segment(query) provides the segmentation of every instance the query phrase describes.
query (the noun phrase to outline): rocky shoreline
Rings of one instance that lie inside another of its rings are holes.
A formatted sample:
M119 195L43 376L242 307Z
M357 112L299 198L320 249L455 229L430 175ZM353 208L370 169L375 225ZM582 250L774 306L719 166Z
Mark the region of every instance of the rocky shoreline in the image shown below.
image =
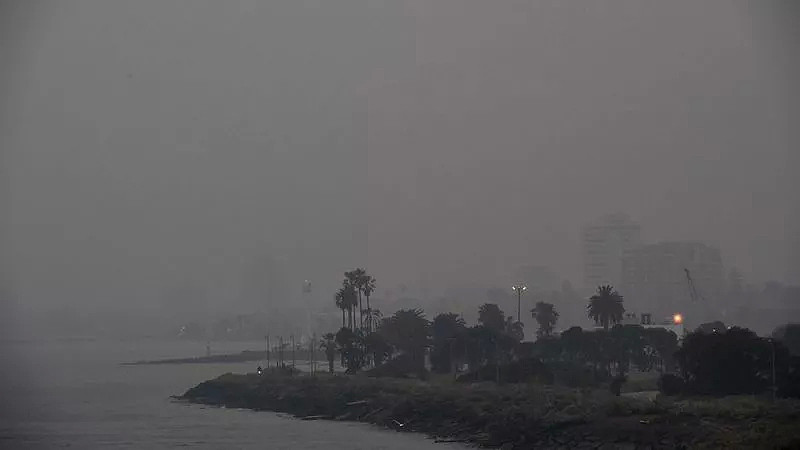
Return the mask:
M776 404L759 398L695 399L650 401L641 399L614 397L603 391L536 385L455 384L339 375L291 376L275 372L262 375L225 375L202 383L176 398L197 403L288 413L305 420L327 419L365 422L399 431L424 433L441 442L464 442L484 447L519 448L743 448L800 448L800 404L796 401L779 400Z

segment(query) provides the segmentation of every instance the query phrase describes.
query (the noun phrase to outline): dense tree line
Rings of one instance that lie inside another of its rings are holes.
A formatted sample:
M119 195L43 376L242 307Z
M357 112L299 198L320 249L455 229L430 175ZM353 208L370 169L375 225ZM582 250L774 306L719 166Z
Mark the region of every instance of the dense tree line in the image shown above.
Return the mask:
M708 322L686 336L681 347L676 333L665 329L620 324L624 311L623 297L611 286L600 286L595 294L588 299L586 314L603 328L588 331L575 326L556 335L553 331L560 315L552 304L540 300L530 312L538 325L535 342L523 342L524 334L523 324L506 315L497 303L486 303L479 306L477 323L470 327L458 313L440 313L429 321L421 309L402 309L388 317L383 317L370 305L369 294L375 290L375 280L360 268L346 273L342 286L335 298L343 313L342 327L338 332L325 335L322 342L332 372L335 353L339 353L342 363L350 373L370 367L372 372L391 376L424 375L427 354L433 373L455 373L466 365L471 373L461 375L464 380L495 379L516 382L534 375L541 380L556 380L570 385L584 386L607 382L618 383L632 369L662 372L661 384L663 392L715 395L763 392L773 387L773 376L778 395L797 395L800 388L800 356L793 356L780 339L763 339L746 329L725 327L722 322ZM798 334L796 325L779 329L782 339L794 347Z
M398 365L395 372L419 373L425 370L425 356L429 355L431 370L438 373L450 373L465 365L474 370L482 366L505 364L524 359L537 358L545 362L576 365L591 371L596 379L627 372L631 361L643 370L670 370L673 363L671 356L677 346L677 336L664 330L645 330L640 327L616 326L610 330L585 332L576 327L566 331L559 337L552 337L559 315L552 304L538 301L531 314L539 326L536 343L523 343L524 333L523 324L506 315L497 303L486 303L478 307L478 323L469 327L459 314L443 313L428 321L421 309L402 309L386 319L374 313L368 301L365 312L358 297L366 297L375 287L375 280L361 268L345 273L342 287L335 296L336 303L343 311L343 327L334 335L329 335L324 341L325 349L330 349L332 341L349 373L389 361ZM606 328L620 320L623 312L622 297L610 286L601 286L587 304L587 314Z
M679 369L676 373L661 378L661 391L667 394L725 395L738 394L758 394L774 391L774 395L800 397L800 357L791 354L790 350L780 340L760 337L750 330L736 327L727 328L723 327L710 330L706 327L701 327L686 336L681 347L674 353Z

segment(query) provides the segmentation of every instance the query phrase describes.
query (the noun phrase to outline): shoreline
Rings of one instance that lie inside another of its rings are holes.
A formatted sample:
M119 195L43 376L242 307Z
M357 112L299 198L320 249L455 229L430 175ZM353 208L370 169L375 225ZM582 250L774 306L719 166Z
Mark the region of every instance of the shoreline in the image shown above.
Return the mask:
M119 364L124 366L147 365L174 364L188 364L211 363L237 363L257 361L265 359L267 355L265 351L257 351L245 350L238 353L232 353L216 355L195 357L161 359L157 360L143 360L131 362L124 362Z
M194 403L286 413L303 420L334 420L363 422L398 431L424 433L437 442L460 442L482 447L503 448L679 448L760 447L766 442L775 447L800 445L800 431L795 425L800 419L800 401L783 401L773 404L763 399L745 398L662 400L652 401L626 397L614 397L603 391L536 385L455 384L339 375L291 376L271 372L262 376L226 374L193 387L175 398Z

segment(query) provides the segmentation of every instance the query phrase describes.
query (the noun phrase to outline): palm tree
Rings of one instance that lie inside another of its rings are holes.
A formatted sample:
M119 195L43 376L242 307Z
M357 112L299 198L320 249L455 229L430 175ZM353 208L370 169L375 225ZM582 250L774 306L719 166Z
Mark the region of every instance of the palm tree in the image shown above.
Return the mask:
M332 373L334 372L334 363L336 348L335 335L332 333L328 333L323 335L320 344L320 349L324 349L329 366L329 372Z
M355 286L345 281L343 284L342 291L344 302L348 310L349 316L349 327L351 330L355 328L355 308L358 304L358 299Z
M359 309L359 327L363 329L363 316L362 295L366 273L365 269L357 268L353 270L345 273L345 282L353 287L357 296L357 305Z
M366 354L364 350L364 337L360 330L352 330L347 328L343 328L336 333L335 338L336 347L342 356L348 373L353 373L363 368L366 361Z
M588 317L592 319L597 323L601 324L607 332L610 323L619 323L622 319L625 310L623 304L623 296L616 291L611 285L603 285L598 287L597 293L590 298L587 308L588 312Z
M370 275L365 274L363 278L363 284L362 288L364 295L366 299L367 307L367 327L369 332L373 331L373 324L375 323L372 319L371 309L370 302L370 297L372 293L376 290L376 282L375 278Z
M342 313L342 328L346 327L345 320L345 312L348 307L346 303L345 296L345 288L343 287L338 290L334 296L335 303L337 308L341 309Z
M558 320L559 314L555 309L553 304L540 301L536 303L535 308L531 310L532 316L537 322L539 326L537 333L537 337L543 337L551 335L555 324Z

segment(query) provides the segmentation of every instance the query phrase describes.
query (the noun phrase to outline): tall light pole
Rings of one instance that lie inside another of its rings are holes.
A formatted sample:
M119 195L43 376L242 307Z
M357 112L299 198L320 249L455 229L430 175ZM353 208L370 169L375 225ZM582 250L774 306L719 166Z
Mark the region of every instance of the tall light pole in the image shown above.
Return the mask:
M524 286L526 285L520 283L513 286L512 287L513 290L517 293L518 301L518 322L521 322L521 296L523 292L527 290L527 286Z
M312 288L312 284L310 280L306 279L303 283L302 291L303 295L303 304L305 309L306 317L306 335L311 337L312 331L312 319L311 312L309 304L309 297L311 296Z

